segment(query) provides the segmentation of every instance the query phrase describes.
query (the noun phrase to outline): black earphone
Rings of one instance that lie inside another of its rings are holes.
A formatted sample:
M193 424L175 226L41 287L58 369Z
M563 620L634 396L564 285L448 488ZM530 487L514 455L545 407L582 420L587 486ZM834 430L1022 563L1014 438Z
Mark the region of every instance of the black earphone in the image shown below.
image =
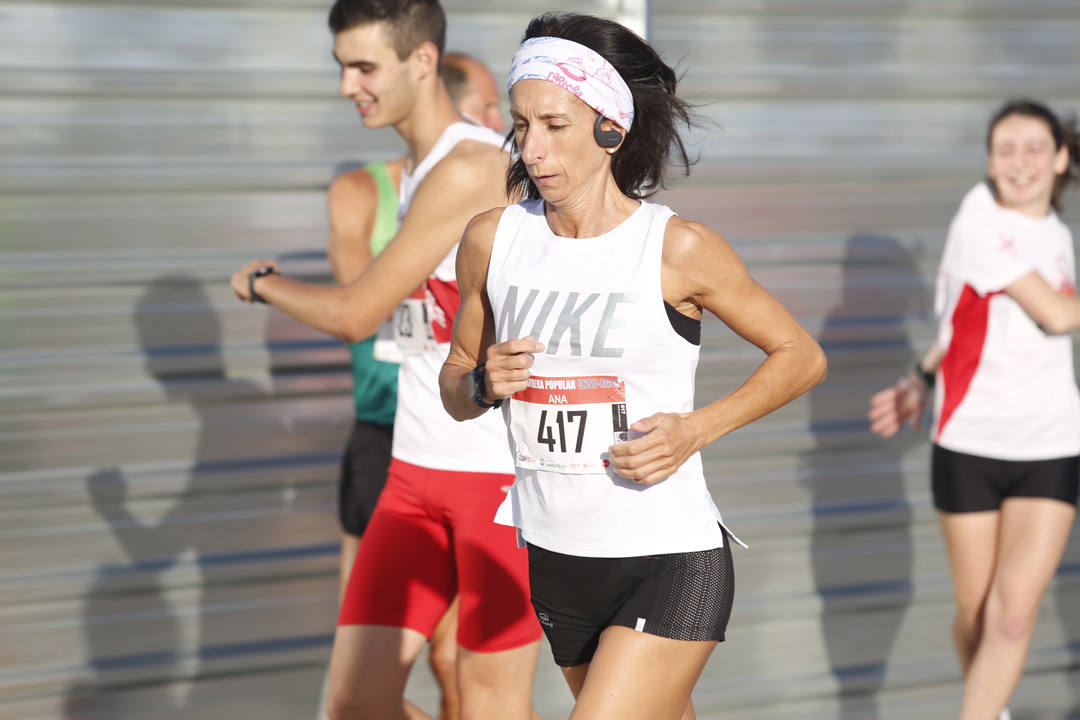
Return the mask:
M604 119L603 115L598 115L595 120L593 130L596 143L600 146L606 148L611 148L616 147L622 142L623 138L622 134L616 130L602 130L601 123Z

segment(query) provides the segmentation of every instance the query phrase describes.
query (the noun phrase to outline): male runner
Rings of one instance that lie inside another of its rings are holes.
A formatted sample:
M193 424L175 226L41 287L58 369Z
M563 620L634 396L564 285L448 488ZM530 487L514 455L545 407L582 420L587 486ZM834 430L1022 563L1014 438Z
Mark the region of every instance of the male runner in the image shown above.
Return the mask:
M342 541L339 600L343 597L361 539L386 480L387 469L391 458L391 441L397 384L397 362L386 362L394 357L382 354L374 336L350 345L354 390L355 420L343 458L338 496ZM331 184L328 193L329 238L327 252L335 279L342 286L357 278L397 232L398 195L405 156L383 163L373 163L339 174ZM456 107L462 112L485 120L483 124L498 132L505 128L494 77L486 65L464 53L448 52L442 58L441 75ZM455 601L435 630L427 658L440 687L439 720L457 720L460 714L456 675L457 651L457 606ZM325 707L325 687L319 707Z
M255 261L233 275L232 289L243 301L263 300L315 328L352 342L372 335L403 300L394 322L406 353L400 374L392 460L387 484L361 544L345 598L333 649L328 707L331 718L425 718L402 700L410 667L456 593L460 593L458 675L464 717L527 718L540 630L529 607L526 558L515 546L513 531L490 522L514 472L501 422L456 423L442 411L437 375L448 349L450 326L459 301L453 270L456 245L471 216L505 202L503 181L508 161L498 134L462 121L437 73L446 25L442 10L434 0L338 0L329 14L335 55L342 67L342 94L354 101L366 127L393 126L409 147L401 182L401 225L395 238L358 278L345 286L315 286L280 276L273 261Z
M500 96L497 83L494 76L486 65L467 54L451 51L443 55L441 72L444 82L452 100L463 116L495 131L501 133L505 128L505 119L500 106Z

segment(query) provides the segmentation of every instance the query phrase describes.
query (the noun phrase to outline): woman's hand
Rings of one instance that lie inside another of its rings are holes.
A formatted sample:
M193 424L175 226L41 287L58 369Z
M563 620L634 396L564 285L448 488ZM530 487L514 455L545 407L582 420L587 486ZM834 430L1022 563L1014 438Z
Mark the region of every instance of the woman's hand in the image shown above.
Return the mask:
M631 441L614 445L609 448L610 467L621 476L639 483L653 484L674 474L692 454L700 449L702 443L699 439L700 435L691 418L691 414L657 413L632 423L630 429L644 435Z
M532 354L544 351L544 346L531 337L524 337L510 340L489 346L486 354L485 369L485 397L491 400L510 398L516 392L526 389L534 359Z
M902 378L893 386L877 393L870 399L870 409L868 415L871 431L885 438L895 435L905 423L909 421L913 431L918 429L929 398L929 390L912 374Z

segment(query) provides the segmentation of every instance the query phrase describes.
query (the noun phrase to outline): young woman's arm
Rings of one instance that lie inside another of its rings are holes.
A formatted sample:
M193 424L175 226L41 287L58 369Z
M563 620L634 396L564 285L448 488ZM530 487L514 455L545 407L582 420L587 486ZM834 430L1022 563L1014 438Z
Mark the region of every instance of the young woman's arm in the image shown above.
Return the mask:
M1038 271L1032 270L1010 284L1005 288L1005 292L1020 305L1023 310L1048 334L1064 334L1080 329L1080 297L1057 291L1046 281Z
M1038 272L1033 269L1008 285L1004 290L1048 334L1062 334L1080 329L1080 298L1054 290ZM895 435L905 423L910 423L912 429L918 429L932 388L913 372L890 387L877 393L871 398L868 416L871 431L885 438ZM943 353L936 342L918 363L924 373L933 374L940 364Z
M943 353L936 341L918 362L917 366L921 373L917 373L915 368L907 375L901 378L896 384L877 393L871 398L868 418L871 422L870 429L874 433L886 438L895 435L905 423L910 423L913 430L918 429L926 408L932 386L926 383L921 374L934 375L941 362Z
M686 314L699 314L702 307L715 315L741 337L760 348L768 356L740 388L706 406L689 413L660 413L634 421L631 429L648 434L633 441L612 446L610 455L613 467L621 476L644 483L652 483L672 475L694 451L786 404L824 379L827 359L818 344L778 301L751 277L730 244L709 227L674 217L669 221L664 241L662 283L665 300Z

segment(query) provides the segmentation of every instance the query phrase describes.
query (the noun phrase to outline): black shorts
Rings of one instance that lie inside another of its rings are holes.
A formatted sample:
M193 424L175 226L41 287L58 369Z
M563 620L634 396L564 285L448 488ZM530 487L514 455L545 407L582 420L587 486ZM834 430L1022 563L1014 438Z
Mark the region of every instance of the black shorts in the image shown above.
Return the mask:
M932 453L932 489L935 508L942 512L957 513L999 510L1003 500L1010 497L1053 498L1076 506L1080 484L1080 456L1044 460L1022 461L1001 460L956 452L934 445Z
M342 529L347 533L358 537L363 534L385 484L391 457L392 425L381 425L356 419L349 437L342 462L341 478L339 484L339 518Z
M733 602L734 574L729 538L726 534L724 547L705 551L619 558L594 558L566 555L528 544L529 574L532 604L552 649L555 662L562 667L572 667L592 661L602 630L611 625L624 626L665 638L700 641L723 641Z

